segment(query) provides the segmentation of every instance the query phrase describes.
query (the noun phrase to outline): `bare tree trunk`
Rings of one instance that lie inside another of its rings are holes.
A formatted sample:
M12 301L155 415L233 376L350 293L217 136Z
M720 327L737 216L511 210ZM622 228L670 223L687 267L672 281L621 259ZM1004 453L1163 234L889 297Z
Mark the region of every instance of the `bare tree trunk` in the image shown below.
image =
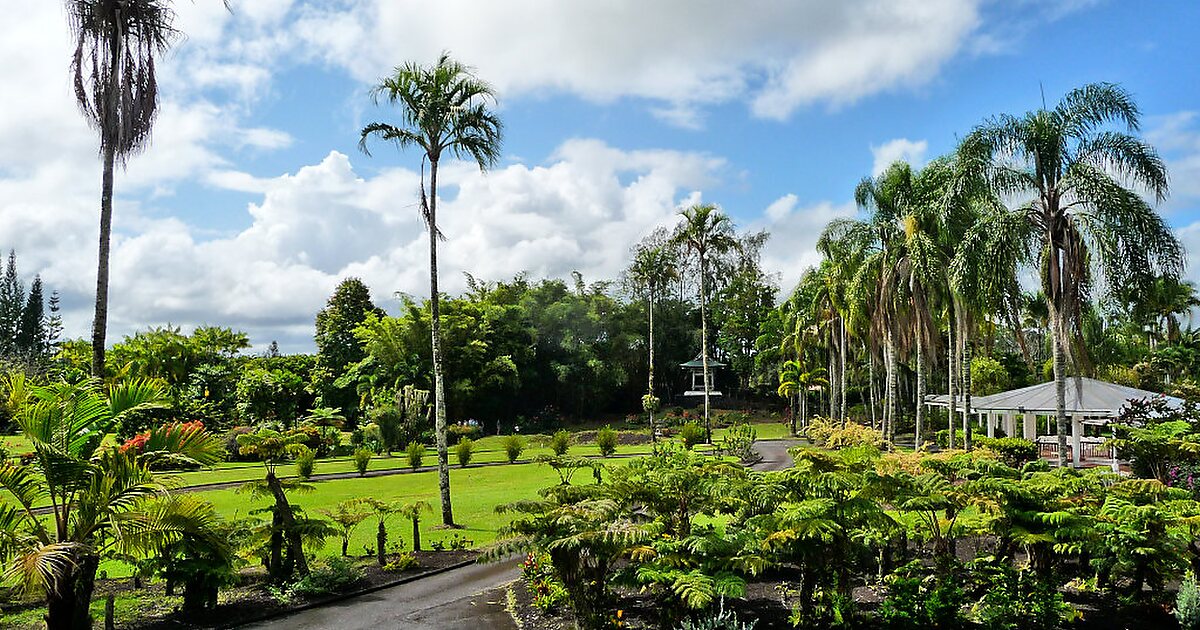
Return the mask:
M970 364L972 351L970 334L967 323L964 321L959 337L959 341L961 348L962 363L960 367L962 379L963 407L962 423L963 427L963 442L964 450L970 451L972 447L972 433L971 386Z
M301 536L296 526L293 513L279 480L274 473L269 471L266 480L269 488L275 501L281 524L285 532L284 536L287 543L289 561L294 563L294 569L299 575L304 576L308 574L309 570L303 550ZM291 578L290 573L284 577Z
M833 324L832 319L829 324L829 364L828 375L829 387L828 414L830 422L834 420L836 416L837 381L836 358L836 350L834 341Z
M890 442L894 440L896 417L896 408L898 389L898 378L893 333L889 330L886 334L885 348L886 360L886 373L887 386L886 401L887 408L885 426L884 439Z
M953 312L948 315L947 373L948 379L948 434L947 449L953 449L955 441L955 430L957 403L956 383L957 367L956 358L957 358L954 329L955 323Z
M1065 362L1064 340L1060 332L1065 328L1061 319L1063 315L1053 304L1050 309L1052 320L1051 328L1055 390L1057 439L1058 445L1058 464L1060 468L1067 467L1067 432L1068 426L1065 405L1066 367Z
M412 517L413 552L417 552L421 551L421 544L420 529L419 525L420 521L419 517Z
M712 445L712 435L710 415L710 377L707 351L708 347L707 338L706 283L706 261L705 256L702 251L699 256L701 269L700 278L701 314L702 324L702 363L704 390L704 416L706 432L706 443Z
M839 379L841 383L840 400L840 407L842 426L845 426L847 419L847 389L846 384L847 338L845 322L845 318L840 318L840 352Z
M868 365L868 385L867 390L870 415L870 420L872 428L876 428L877 424L876 409L875 381L874 360L869 348L864 343L864 350Z
M653 287L648 290L648 318L649 322L648 335L648 395L654 397L654 295ZM647 409L652 443L656 443L657 439L654 420L654 409Z
M915 449L919 450L921 446L925 417L925 407L924 400L926 392L926 374L923 353L923 341L918 333L916 345L916 414L914 436Z
M92 375L99 378L104 376L105 363L110 257L110 246L112 222L114 177L116 150L119 138L118 120L116 114L120 105L119 96L120 67L122 38L114 34L109 36L110 53L113 64L108 73L108 101L104 106L106 110L101 117L101 129L103 152L102 192L100 216L95 306L92 336ZM117 13L119 23L120 8Z
M451 497L448 454L446 407L444 388L443 363L440 335L440 299L438 285L437 243L438 235L436 217L438 160L430 158L431 169L428 225L430 245L430 287L432 360L433 366L435 431L438 455L438 473L443 525L454 526Z

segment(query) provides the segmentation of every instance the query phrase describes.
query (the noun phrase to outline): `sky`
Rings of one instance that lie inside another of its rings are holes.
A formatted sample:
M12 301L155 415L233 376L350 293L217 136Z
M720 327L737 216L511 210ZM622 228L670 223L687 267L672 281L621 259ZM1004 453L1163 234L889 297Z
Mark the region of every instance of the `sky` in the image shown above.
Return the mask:
M151 145L117 174L109 321L110 340L153 326L223 325L246 331L257 350L276 340L284 351L311 351L314 317L341 278L356 276L367 282L377 303L395 313L398 293L428 295L428 246L416 208L420 154L380 143L367 156L356 146L365 123L396 121L396 113L371 101L369 88L404 61L431 63L445 50L495 87L504 128L503 158L484 174L474 164L443 162L440 180L442 289L453 294L465 288L465 273L484 279L567 277L577 269L588 281L618 277L635 242L658 227L675 225L679 209L701 201L719 204L743 230L770 230L762 261L786 293L817 256L814 242L829 219L854 215L853 185L899 158L918 164L953 150L958 140L990 115L1023 113L1091 81L1117 82L1134 94L1143 114L1142 135L1159 149L1171 170L1171 197L1159 207L1189 250L1188 278L1200 281L1200 3L1006 0L748 1L686 0L565 2L560 0L232 0L230 12L217 0L172 2L182 37L158 65L161 103ZM61 293L67 337L87 336L93 311L101 170L96 138L75 105L68 69L73 45L62 1L1 0L0 40L0 248L16 250L26 280L36 274Z

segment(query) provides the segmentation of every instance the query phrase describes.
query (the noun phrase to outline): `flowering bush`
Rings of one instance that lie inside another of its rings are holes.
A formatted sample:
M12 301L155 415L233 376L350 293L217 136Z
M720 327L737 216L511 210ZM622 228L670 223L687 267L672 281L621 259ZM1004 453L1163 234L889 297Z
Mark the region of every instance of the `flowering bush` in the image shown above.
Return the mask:
M529 553L522 565L522 576L533 596L534 603L541 611L549 611L557 608L567 599L567 592L561 581L555 575L547 556Z
M165 424L156 431L163 434L177 433L180 438L186 438L194 434L203 432L205 428L202 421L197 420L189 422ZM135 435L124 442L119 448L121 453L126 453L132 450L136 454L143 454L153 435L157 432L153 430L146 430Z

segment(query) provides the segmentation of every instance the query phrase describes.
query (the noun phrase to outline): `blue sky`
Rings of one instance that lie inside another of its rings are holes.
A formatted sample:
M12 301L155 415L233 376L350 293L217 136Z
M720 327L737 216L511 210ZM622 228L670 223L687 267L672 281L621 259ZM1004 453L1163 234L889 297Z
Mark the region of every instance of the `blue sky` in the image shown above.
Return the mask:
M409 59L428 61L445 48L496 85L506 126L504 160L486 176L463 164L446 166L444 283L451 292L462 287L462 271L493 280L525 270L533 275L611 277L619 273L631 244L657 226L671 225L678 207L700 200L720 203L743 227L773 231L763 260L786 289L816 257L812 244L825 221L852 213L851 190L857 181L896 157L920 162L953 149L956 140L989 114L1023 112L1088 81L1116 81L1134 93L1144 113L1143 133L1162 150L1172 170L1174 194L1162 209L1185 243L1200 249L1200 113L1196 3L1059 2L958 0L816 3L757 0L740 4L694 1L567 3L545 1L416 3L385 0L235 0L230 14L215 1L177 2L178 27L189 35L160 65L163 107L151 147L118 180L112 319L114 336L158 324L222 324L247 330L260 348L276 338L286 349L311 349L312 317L336 282L349 274L363 277L386 307L394 292L424 293L425 245L414 207L419 155L378 145L369 158L356 149L360 126L392 114L370 104L366 90L388 67ZM0 6L30 17L0 25L0 73L9 89L0 109L0 247L17 249L25 275L38 274L63 293L69 334L82 335L89 325L99 173L94 137L72 105L66 73L70 42L61 4L0 0Z

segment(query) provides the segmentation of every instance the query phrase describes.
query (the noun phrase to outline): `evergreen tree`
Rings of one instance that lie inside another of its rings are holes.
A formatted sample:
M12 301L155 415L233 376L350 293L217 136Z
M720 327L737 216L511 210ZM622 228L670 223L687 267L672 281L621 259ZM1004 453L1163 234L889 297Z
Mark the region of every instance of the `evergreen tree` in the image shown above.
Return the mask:
M35 276L31 286L27 301L21 312L20 320L16 338L16 351L28 357L43 357L47 351L47 336L43 287L40 276Z
M21 317L24 306L24 289L17 272L16 255L11 249L3 279L0 282L0 355L6 356L14 354L17 350L16 339L20 327Z
M60 344L63 327L62 318L60 312L60 296L57 290L53 290L49 300L49 314L46 320L45 329L46 327L47 352L52 355L57 353L58 347Z
M315 340L320 364L339 374L347 365L359 362L366 356L361 343L354 332L365 320L368 313L385 314L371 300L369 289L360 279L351 277L344 280L339 284L323 309L317 314Z

